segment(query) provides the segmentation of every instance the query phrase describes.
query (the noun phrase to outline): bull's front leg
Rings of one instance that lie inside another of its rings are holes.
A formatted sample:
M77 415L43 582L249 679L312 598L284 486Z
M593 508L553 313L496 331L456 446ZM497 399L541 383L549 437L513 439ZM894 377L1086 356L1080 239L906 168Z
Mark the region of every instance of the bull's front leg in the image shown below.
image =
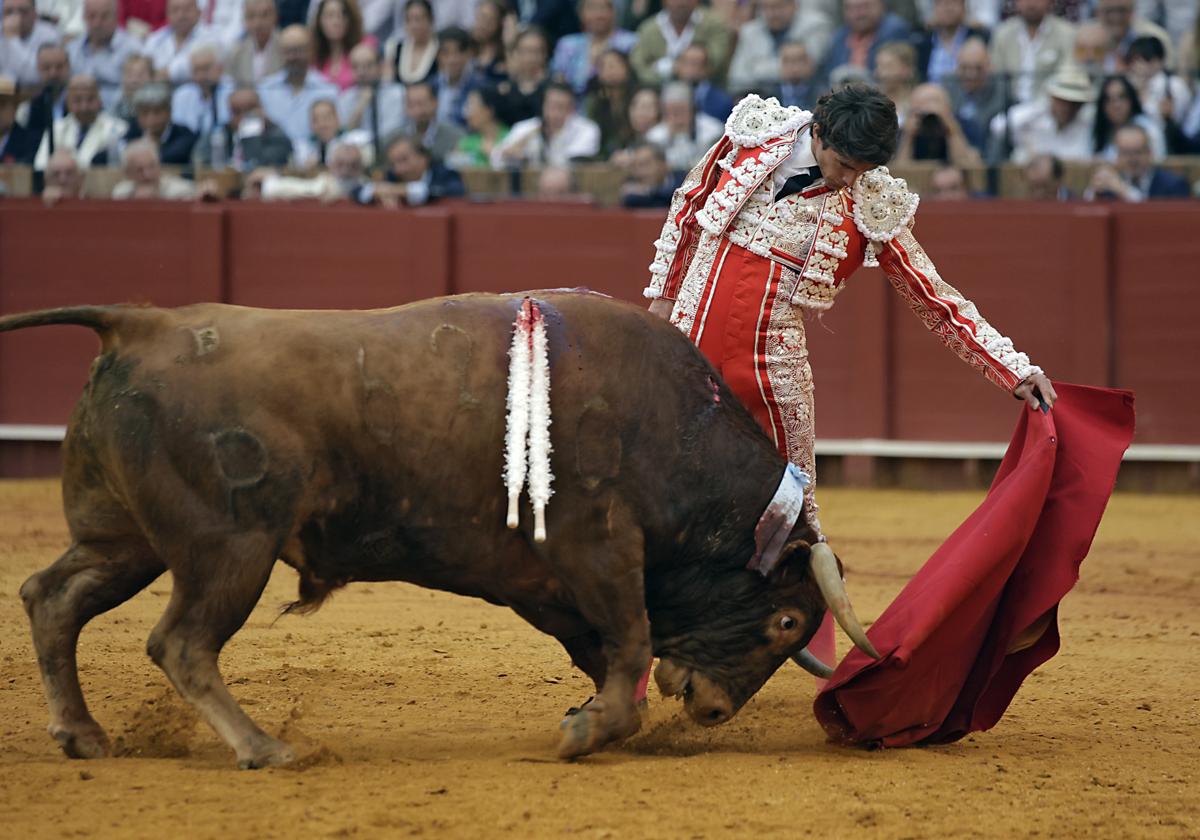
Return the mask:
M573 551L570 559L572 590L577 609L598 635L605 666L602 687L594 699L562 722L559 756L567 759L591 753L634 734L640 728L640 717L635 701L636 687L651 657L650 627L645 606L644 587L644 552L641 531L629 516L615 516L615 511L610 511L608 534Z

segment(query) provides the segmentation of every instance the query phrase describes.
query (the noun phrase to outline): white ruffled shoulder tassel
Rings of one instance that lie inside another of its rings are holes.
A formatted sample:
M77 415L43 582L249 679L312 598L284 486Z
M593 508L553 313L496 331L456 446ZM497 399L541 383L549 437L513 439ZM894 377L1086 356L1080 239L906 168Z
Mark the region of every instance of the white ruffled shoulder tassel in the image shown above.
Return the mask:
M550 467L550 383L547 340L544 319L536 301L526 297L515 322L511 346L507 402L506 452L505 481L508 494L507 526L512 530L519 526L519 496L527 481L529 495L534 507L535 521L534 538L538 543L546 540L545 508L552 493L553 476Z

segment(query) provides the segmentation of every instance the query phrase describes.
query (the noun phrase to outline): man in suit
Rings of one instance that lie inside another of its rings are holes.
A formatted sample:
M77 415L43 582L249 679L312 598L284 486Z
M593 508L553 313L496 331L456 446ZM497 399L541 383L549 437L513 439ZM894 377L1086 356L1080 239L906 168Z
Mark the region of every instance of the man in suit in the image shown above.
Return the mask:
M42 138L54 121L66 115L66 87L71 75L70 62L65 48L58 44L44 44L39 49L37 57L39 88L30 100L20 105L16 118L32 135L31 140L35 152Z
M1067 21L1049 13L1053 0L1016 0L1016 15L1004 21L994 30L991 45L991 58L994 71L1007 77L1010 88L1018 102L1028 102L1041 95L1047 82L1062 67L1070 62L1074 49L1074 27Z
M87 73L94 76L100 85L102 100L106 108L110 108L120 97L123 65L129 56L141 53L141 46L136 39L118 25L118 13L117 0L83 0L83 16L87 27L84 35L71 41L67 48L71 65L75 73Z
M292 155L292 144L287 134L265 116L258 93L254 88L241 88L233 92L228 99L230 119L222 134L224 141L219 160L214 160L213 138L217 134L200 136L195 151L195 160L204 167L223 169L228 166L243 172L250 172L259 167L281 168L287 165Z
M796 41L784 42L779 51L778 83L764 86L762 90L764 96L776 98L785 107L794 106L806 110L812 110L819 95L823 90L816 77L816 68L808 50L803 43Z
M340 93L337 100L338 115L343 127L348 130L362 129L370 135L374 162L383 161L383 140L401 129L405 118L405 91L403 85L382 81L382 67L376 47L362 42L350 51L350 60L356 84Z
M31 162L36 149L32 135L28 130L16 122L16 116L18 97L15 81L10 77L0 77L0 165L25 164Z
M640 81L645 84L658 84L670 78L674 61L690 43L701 43L706 47L713 81L723 83L731 54L733 35L709 8L698 8L698 0L662 0L662 11L644 21L637 29L637 41L630 54L630 61Z
M987 31L966 24L966 0L933 0L932 11L927 28L914 39L917 56L916 67L920 80L941 83L955 72L959 51L970 38L977 38L987 41Z
M282 57L279 50L277 29L278 17L274 0L246 0L244 7L245 36L238 41L229 54L227 62L228 73L238 87L255 87L268 76L282 69Z
M681 179L670 171L664 150L658 145L645 141L639 141L631 148L630 165L630 179L621 187L621 202L624 207L638 208L669 207Z
M882 45L895 41L907 42L910 38L910 29L903 19L887 11L883 0L845 0L843 7L844 24L834 33L831 45L822 65L821 78L828 80L838 68L847 64L874 74L876 54Z
M38 18L34 0L5 0L0 11L3 27L0 37L4 40L0 45L0 74L12 76L21 87L33 87L39 83L37 60L39 48L45 44L59 43L61 38L56 28L51 24Z
M693 42L681 52L675 62L674 75L677 80L689 84L693 92L695 110L722 121L728 118L734 104L730 95L712 82L707 51L703 44Z
M416 139L433 161L439 164L444 160L445 156L455 149L465 132L458 125L437 121L438 97L433 85L425 81L407 86L405 101L406 121L404 127L405 133Z
M127 142L142 138L151 140L158 150L160 164L182 166L190 163L193 148L197 140L196 133L172 120L171 95L168 87L161 83L152 83L139 90L135 95L133 101L136 117L136 124L131 126L125 138Z
M1153 164L1149 135L1141 125L1129 124L1119 129L1113 139L1117 154L1116 169L1104 164L1095 171L1085 198L1114 198L1131 202L1165 199L1185 199L1191 196L1188 181L1177 174Z
M950 96L952 112L959 122L968 141L981 153L987 150L989 125L995 116L1005 111L1007 104L1004 86L991 71L990 59L987 47L982 39L972 38L966 41L958 51L955 75L942 79L942 85Z
M216 48L211 45L203 45L193 50L190 57L191 81L176 88L172 98L171 111L178 123L199 135L208 134L226 124L229 118L227 104L228 98L234 86L223 74L223 68Z
M444 197L457 197L466 194L461 177L454 171L433 160L430 152L415 138L405 135L398 135L389 141L386 151L388 167L385 177L386 183L377 186L376 193L382 205L394 207L403 204L414 206L423 205Z
M52 129L44 135L34 160L34 170L44 171L51 152L51 143L55 149L64 148L73 150L81 167L85 169L93 165L107 165L110 161L109 150L117 148L129 128L126 123L102 111L98 84L94 78L85 74L79 74L72 77L67 87L66 106L69 114L54 122Z

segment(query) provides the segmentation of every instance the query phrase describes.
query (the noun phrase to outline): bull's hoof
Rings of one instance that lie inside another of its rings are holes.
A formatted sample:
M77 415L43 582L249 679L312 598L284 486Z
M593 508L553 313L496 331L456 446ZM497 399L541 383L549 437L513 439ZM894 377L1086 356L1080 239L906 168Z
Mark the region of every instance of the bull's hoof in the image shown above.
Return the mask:
M99 727L73 728L51 725L49 729L50 734L60 745L64 753L71 759L92 759L109 757L112 753L107 734Z
M270 738L268 741L256 746L255 750L248 756L239 758L238 768L242 770L259 769L286 765L295 761L296 756L293 750L285 743Z
M596 713L590 709L581 709L566 717L560 725L561 735L558 748L558 755L561 759L568 760L592 753L597 749L596 739L601 728L601 723Z

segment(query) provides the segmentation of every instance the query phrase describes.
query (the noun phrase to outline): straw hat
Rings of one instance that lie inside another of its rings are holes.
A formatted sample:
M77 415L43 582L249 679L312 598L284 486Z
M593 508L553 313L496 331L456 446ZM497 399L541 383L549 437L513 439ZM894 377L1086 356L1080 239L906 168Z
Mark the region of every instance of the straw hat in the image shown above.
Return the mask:
M1091 103L1095 98L1095 93L1092 85L1087 75L1082 69L1072 65L1066 65L1059 68L1046 85L1045 89L1047 94L1052 97L1069 102L1084 104Z

